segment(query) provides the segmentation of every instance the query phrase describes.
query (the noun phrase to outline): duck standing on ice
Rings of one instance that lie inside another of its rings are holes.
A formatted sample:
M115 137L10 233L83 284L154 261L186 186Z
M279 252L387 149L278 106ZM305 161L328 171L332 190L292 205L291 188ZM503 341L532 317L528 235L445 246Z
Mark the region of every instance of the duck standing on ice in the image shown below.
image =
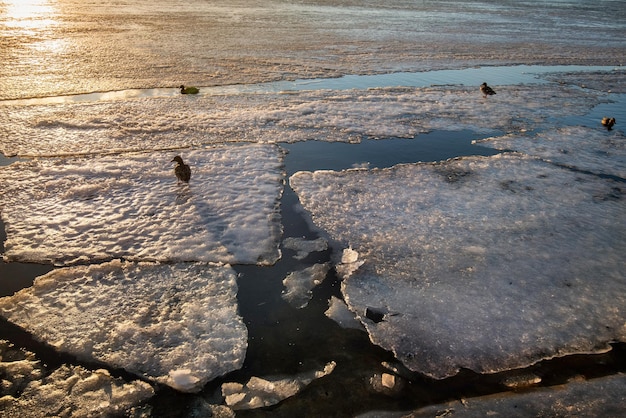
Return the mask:
M480 90L483 95L485 98L489 95L495 95L496 93L492 88L488 86L486 82L483 82L480 87Z
M171 162L176 162L177 164L174 170L176 176L178 180L178 183L183 182L188 183L190 179L191 175L191 170L189 165L185 164L180 156L175 156Z

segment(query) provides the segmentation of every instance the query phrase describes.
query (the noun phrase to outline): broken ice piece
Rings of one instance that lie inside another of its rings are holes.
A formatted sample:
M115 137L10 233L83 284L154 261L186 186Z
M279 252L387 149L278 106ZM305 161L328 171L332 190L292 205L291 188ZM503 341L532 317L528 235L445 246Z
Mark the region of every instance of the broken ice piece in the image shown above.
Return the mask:
M300 309L306 307L312 296L311 290L318 285L323 282L330 268L328 263L317 264L299 271L292 272L283 280L283 284L286 288L282 295L283 298L294 307Z
M336 265L335 268L337 272L341 277L346 278L352 275L364 262L364 260L359 260L359 253L350 247L345 249L344 249L342 253L341 262Z
M58 269L36 279L32 287L24 289L12 296L0 299L0 314L13 323L29 331L35 338L48 344L60 351L72 354L83 360L104 362L113 368L120 368L184 392L197 392L210 380L242 367L247 347L247 330L237 311L237 287L235 274L230 266L184 263L162 265L149 263L130 263L115 261L103 264Z
M120 378L113 378L105 368L91 371L80 366L62 365L47 375L33 353L15 347L6 341L0 341L0 373L3 377L0 393L0 416L18 417L45 416L44 411L72 411L66 416L85 417L126 415L127 411L154 395L154 390L148 383L137 380L126 382Z
M289 237L284 239L283 244L283 248L289 249L297 251L297 254L293 257L298 260L301 260L307 257L310 253L315 252L323 251L328 248L328 244L326 240L320 237L314 240L309 240L302 238Z
M277 376L262 378L253 376L245 385L234 382L227 382L222 385L222 393L228 406L234 410L253 409L274 405L298 393L314 380L330 374L336 366L336 362L328 362L321 370L317 370L306 372L293 376Z
M352 328L357 329L364 330L363 325L356 318L354 313L350 311L344 301L332 295L329 304L329 309L325 311L325 315L339 324L343 328Z

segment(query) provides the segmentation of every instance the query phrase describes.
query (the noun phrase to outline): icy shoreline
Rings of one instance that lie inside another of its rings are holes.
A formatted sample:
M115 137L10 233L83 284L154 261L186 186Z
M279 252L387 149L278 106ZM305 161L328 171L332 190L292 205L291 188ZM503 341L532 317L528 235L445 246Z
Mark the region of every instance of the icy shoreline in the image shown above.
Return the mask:
M378 138L405 136L418 143L424 137L419 133L431 130L470 128L472 132L479 132L482 139L493 132L513 133L509 137L517 140L500 147L509 148L519 146L519 150L534 155L519 139L535 137L546 144L553 144L547 148L547 153L538 156L544 157L559 152L564 146L556 139L573 138L576 139L567 153L560 153L562 166L570 166L577 170L597 172L598 167L610 168L609 174L620 177L624 153L615 151L621 148L609 146L613 154L594 152L594 158L589 158L578 150L602 143L608 137L618 145L624 140L619 126L612 133L602 129L597 120L583 124L584 126L558 127L565 118L571 118L573 114L585 121L592 108L612 102L613 94L604 93L609 90L610 81L604 76L577 74L581 82L588 76L595 81L597 90L584 89L547 83L539 89L525 84L524 86L496 86L498 94L494 100L482 100L475 89L463 86L435 86L429 88L384 88L341 91L309 91L281 96L272 94L264 98L271 100L263 106L263 98L247 94L235 97L222 97L228 110L218 115L209 112L211 106L216 105L215 98L203 97L193 102L196 109L186 105L189 119L215 130L205 136L211 144L212 138L225 140L248 140L237 133L255 127L259 142L292 142L292 140L326 139L331 141L356 142L373 136ZM5 182L10 187L3 193L2 204L6 209L3 209L3 220L7 221L7 251L5 253L14 258L17 248L28 248L29 235L28 228L21 228L16 220L28 213L41 213L37 202L52 202L61 190L61 197L92 208L83 213L97 214L96 219L110 212L114 214L119 205L107 205L106 200L116 196L120 187L139 192L145 198L131 206L145 207L145 202L159 202L164 196L163 191L187 191L186 186L176 186L167 162L173 151L159 151L161 149L189 146L184 137L193 135L197 128L191 127L186 122L175 122L175 130L167 128L173 119L166 114L168 109L174 109L178 99L157 98L132 100L119 107L119 102L34 106L20 109L26 113L10 129L20 139L31 141L29 146L42 151L41 157L32 161L23 161L2 169ZM362 194L373 193L366 200L383 212L377 214L381 219L393 222L394 215L411 213L405 204L392 205L393 199L381 192L392 193L395 187L405 187L393 193L393 198L405 195L413 186L425 192L438 190L442 199L446 195L446 186L458 192L465 181L471 183L481 169L491 173L498 188L485 186L482 194L487 203L481 201L472 195L450 193L450 202L463 201L466 205L479 207L469 212L482 213L479 209L499 200L489 194L495 191L508 197L504 212L515 212L507 209L521 202L518 200L525 195L533 195L536 201L551 201L544 197L540 197L542 188L550 191L544 193L558 197L553 200L563 199L564 190L577 191L567 199L586 194L588 186L596 191L592 193L592 202L582 212L588 212L593 219L602 219L603 208L616 207L613 218L619 218L620 208L624 204L620 182L612 188L608 182L620 180L597 179L588 173L570 172L565 168L538 161L531 157L468 158L460 160L476 166L474 169L454 168L454 162L432 164L444 184L431 188L423 175L406 168L415 164L399 166L392 169L359 169L357 170L313 173L314 176L372 176L366 187L348 186L347 189L351 193ZM283 171L291 168L283 167L283 151L279 150L279 144L241 144L202 148L200 142L194 144L195 148L181 152L190 156L190 160L198 170L196 177L198 184L193 184L195 197L203 201L214 201L208 196L220 196L218 206L225 210L232 206L232 202L240 201L241 205L235 205L231 208L250 220L253 215L263 213L263 229L252 228L258 233L248 234L248 228L235 219L222 224L239 225L230 241L234 249L241 250L249 244L251 251L241 251L248 254L240 259L261 265L284 261L280 251L276 257L274 251L279 249L281 222L277 202L282 194ZM404 309L398 309L389 303L373 303L369 296L362 301L354 293L354 288L368 271L374 271L378 266L387 266L389 271L393 271L393 259L406 259L406 254L385 245L384 252L374 248L369 252L357 247L357 241L333 233L335 226L324 226L324 231L333 237L332 243L352 244L359 253L356 263L348 256L343 264L347 266L344 271L353 273L350 278L345 279L342 288L345 299L373 336L376 330L395 325L404 315ZM306 270L311 264L308 263L319 256L315 254L327 250L319 241L293 240L301 235L289 235L292 239L283 242L281 250L294 252L293 262L284 274L278 274L283 267L278 267L276 282L284 281L282 296L305 313L319 307L319 300L316 301L317 288L324 286L325 266L321 275L317 269ZM149 143L147 140L152 135L146 132L144 142L138 141L136 147L156 150L136 157L129 153L85 157L41 158L53 154L52 147L47 149L46 138L50 134L49 129L60 130L55 135L72 135L71 132L76 132L73 153L98 153L90 141L102 141L109 146L110 144L125 144L125 136L112 134L110 121L117 119L119 133L132 125L144 129L139 122L140 107L149 106L151 109L162 109L162 116L153 119L150 123L166 127L158 130L159 142ZM490 255L486 249L492 246L473 242L480 239L480 235L471 235L462 246L462 251L443 251L454 266L453 271L471 274L475 267L471 260L489 260ZM401 372L380 371L368 381L372 382L370 390L395 396L407 389L402 385L405 378ZM229 395L247 399L245 402L253 405L266 405L269 400L279 396L277 393L265 392L274 382L271 378L257 376L267 376L266 374L256 375L252 382L262 382L264 387L260 392L256 386L247 394L243 392L229 392ZM155 379L180 389L194 391L205 387L206 379L182 371L166 377L162 372ZM380 173L406 171L411 184L394 181L375 189L373 179ZM519 367L546 357L544 352L527 356L528 363L510 362L505 367L480 366L464 364L464 367L473 367L485 373ZM600 336L598 345L592 348L608 350L607 342L625 340L618 327L602 323L600 326L612 326L612 331ZM160 208L159 205L185 207L194 197L184 193L172 193L174 201L166 199L153 207ZM83 246L78 255L58 262L67 262L69 265L76 261L102 260L88 251L89 246ZM611 243L592 238L592 248L602 253L603 250L618 251L623 242L618 239L612 243L618 246L611 247ZM342 323L354 327L342 309L345 305L334 295L334 309L328 315L332 317L334 312ZM397 216L395 223L402 227L401 232L393 233L393 228L382 228L394 234L394 243L401 246L409 223ZM603 291L613 297L617 296L616 303L626 291L594 288L590 293L603 300ZM598 311L603 309L611 310L610 306L591 303L584 310L592 316L609 317ZM366 216L348 219L344 223L350 226L350 234L358 233ZM521 224L518 231L521 238L537 239L552 231L537 227L539 235L524 233ZM350 204L350 210L342 210L340 204L335 209L341 211L334 217L338 223L342 218L356 215L354 205ZM213 218L201 216L197 220L192 215L189 227L197 231L202 226ZM586 285L584 280L572 278L563 282L566 287L562 288L571 293L576 286ZM131 249L137 252L136 261L145 260L147 253L153 257L156 252L148 247ZM232 178L242 177L248 179L240 190L231 189ZM337 369L323 379L340 379L342 364L339 360ZM285 308L273 301L270 318ZM507 139L509 136L490 138L480 145L496 145L498 139ZM372 337L374 341L384 346L390 340L389 335L384 335L382 338ZM209 230L223 234L224 230L217 224L208 222ZM338 199L340 194L329 185L321 188ZM317 205L331 205L332 199L313 199ZM523 300L525 288L518 286L519 297L507 297L512 300ZM206 251L196 248L191 260L206 255ZM208 261L230 262L225 253ZM513 170L507 178L498 178L498 170ZM124 173L126 166L138 165L132 176ZM397 302L408 296L410 291L398 290ZM22 170L28 188L15 179ZM84 122L83 116L101 121L94 125L91 122L81 127ZM498 160L507 161L497 170L489 165ZM507 310L491 308L506 323L506 316L501 313ZM576 302L576 298L561 296L564 304ZM602 231L612 230L606 225L593 232L602 235ZM399 360L405 360L404 350L396 350ZM132 177L136 175L139 183L146 182L144 185L133 185ZM66 297L50 300L53 307ZM445 362L433 361L435 367L445 367ZM198 302L195 296L184 299L193 304ZM490 327L484 324L477 327L479 333ZM65 207L63 204L45 205L47 208ZM573 218L573 222L588 225L589 222ZM313 211L314 219L319 222L321 215ZM71 276L72 267L60 274ZM243 322L249 327L250 319L243 316ZM304 172L291 178L297 179L307 175ZM235 356L240 362L245 356L241 353ZM394 256L384 257L385 251L391 251ZM269 248L269 252L258 252L258 248ZM616 267L598 265L599 270ZM286 386L294 386L289 379L284 381ZM8 140L10 148L19 142ZM364 285L371 286L379 281L369 281ZM571 309L557 304L555 309ZM471 356L472 360L481 361L480 356ZM486 286L493 291L504 288ZM25 115L40 115L33 120ZM380 254L378 263L372 253ZM379 292L374 297L380 299L384 293ZM506 245L497 245L505 253ZM125 254L124 258L133 259L132 254ZM619 322L619 312L612 311ZM549 339L551 333L547 331L544 340ZM457 228L459 230L472 231L472 228ZM48 253L60 252L51 247ZM258 246L258 242L268 242L270 244ZM541 253L541 249L533 249L532 253ZM569 351L560 351L558 355L566 355ZM563 188L564 182L574 188ZM186 233L179 238L186 239L190 236ZM275 297L282 300L280 290ZM441 354L443 350L427 350ZM573 246L576 239L567 239ZM541 264L539 271L550 264ZM427 323L436 327L436 320ZM181 261L177 259L164 259L163 261ZM2 299L9 305L11 298ZM385 204L391 209L385 214ZM532 281L524 279L526 287ZM263 394L261 399L254 399L259 394ZM96 108L100 114L91 114ZM326 137L325 134L330 131L334 134ZM144 218L153 218L159 212ZM318 312L323 315L327 307ZM242 366L239 362L232 370ZM17 108L10 110L18 115ZM464 211L459 209L456 218ZM188 370L172 367L171 370ZM309 209L305 198L302 202ZM512 270L520 271L521 265ZM23 236L17 242L15 236ZM515 327L507 327L512 333ZM415 379L417 375L410 375L410 379ZM215 127L213 121L222 125ZM433 281L431 289L438 284ZM198 396L211 397L205 393ZM126 114L127 109L136 109ZM85 161L93 163L91 168ZM164 223L155 230L160 231ZM319 260L322 264L330 260ZM355 268L347 267L351 262ZM335 361L335 357L324 360ZM445 141L445 134L439 139ZM164 189L158 185L167 184ZM619 280L619 273L613 276ZM448 375L447 371L438 377ZM431 251L432 256L439 252ZM467 308L474 305L468 302ZM63 216L75 216L69 213ZM479 288L473 294L478 295Z

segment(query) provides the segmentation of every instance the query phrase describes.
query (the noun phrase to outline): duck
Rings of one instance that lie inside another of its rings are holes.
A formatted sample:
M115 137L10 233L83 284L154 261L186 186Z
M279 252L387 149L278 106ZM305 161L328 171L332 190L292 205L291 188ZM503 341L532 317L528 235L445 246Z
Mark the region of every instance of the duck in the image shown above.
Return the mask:
M182 85L178 88L180 88L181 94L197 94L199 93L199 89L195 87L186 87L183 85Z
M616 122L615 118L604 117L601 122L603 126L604 126L609 130L611 130L613 126L614 126Z
M178 183L183 182L188 183L190 179L191 175L191 171L190 166L184 163L181 157L177 155L173 158L171 162L176 162L177 164L175 168L174 167L174 172L178 180Z
M488 86L486 82L483 82L480 87L480 90L484 97L486 97L489 95L494 95L497 93L489 86Z

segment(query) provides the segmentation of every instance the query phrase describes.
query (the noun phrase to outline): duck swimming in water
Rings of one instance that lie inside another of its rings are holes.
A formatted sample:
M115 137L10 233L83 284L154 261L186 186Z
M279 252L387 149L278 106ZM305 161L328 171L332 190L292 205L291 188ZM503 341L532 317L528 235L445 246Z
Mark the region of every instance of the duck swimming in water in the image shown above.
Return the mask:
M601 122L603 126L604 126L608 129L606 130L611 130L613 126L614 126L616 122L615 118L604 117Z
M182 85L179 87L181 91L181 94L195 94L199 93L199 89L195 87L186 87L183 85Z
M480 87L480 90L484 97L486 97L489 95L495 95L496 93L492 88L488 86L486 82L483 82Z
M174 170L174 171L179 183L182 182L188 183L190 179L191 175L191 170L189 165L185 164L180 156L175 156L171 162L178 162Z

